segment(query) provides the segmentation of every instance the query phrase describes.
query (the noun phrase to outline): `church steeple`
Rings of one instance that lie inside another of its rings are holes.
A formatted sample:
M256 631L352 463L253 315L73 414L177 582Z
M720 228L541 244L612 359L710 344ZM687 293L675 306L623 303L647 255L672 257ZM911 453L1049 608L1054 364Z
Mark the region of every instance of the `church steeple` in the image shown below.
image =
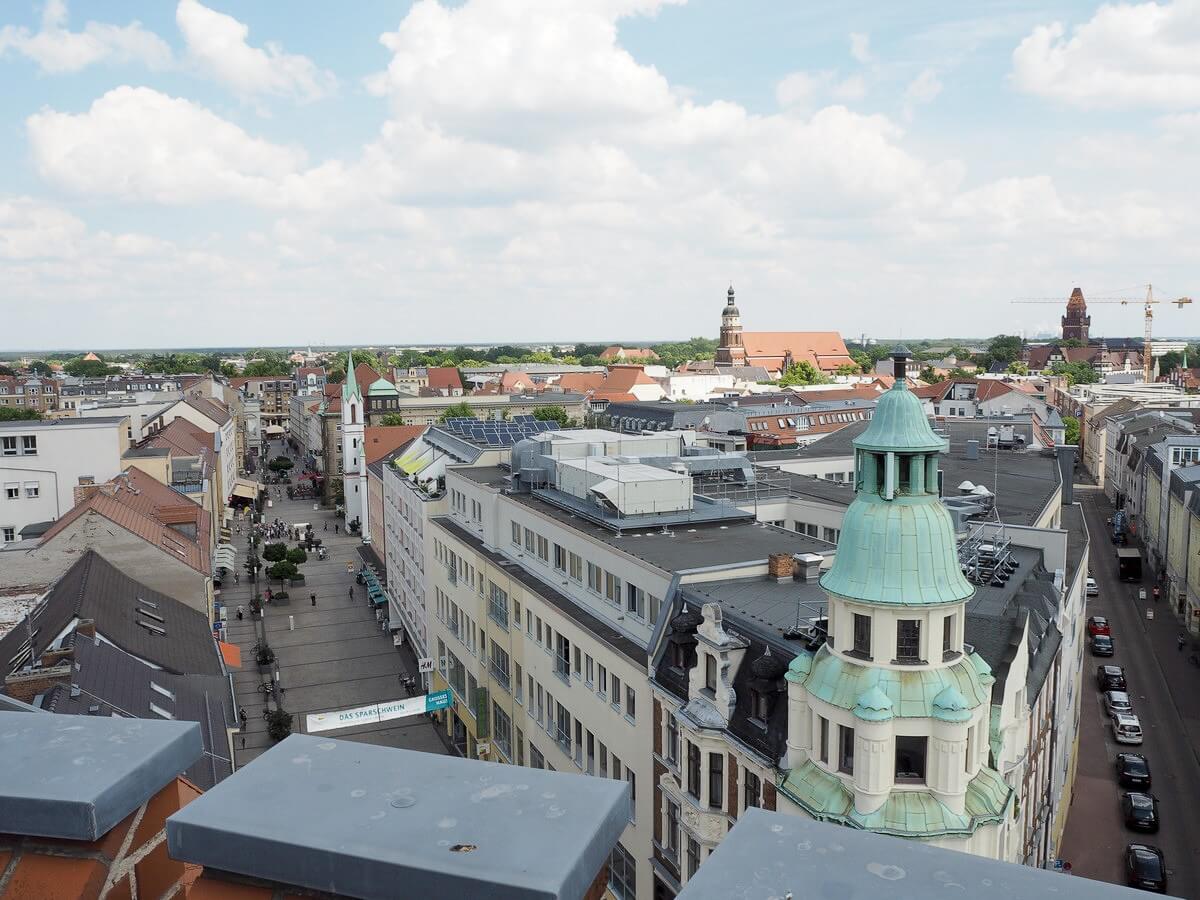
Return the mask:
M356 375L354 369L353 350L347 350L347 361L346 376L343 391L343 400L346 401L353 397L361 398L361 392L357 382Z
M727 292L726 304L722 311L719 344L715 356L715 364L720 365L745 365L746 357L742 337L742 328L740 322L740 313L736 305L734 288L730 285Z
M1078 340L1087 345L1089 338L1090 317L1087 313L1086 301L1080 288L1076 287L1072 292L1067 302L1066 313L1061 319L1063 340Z

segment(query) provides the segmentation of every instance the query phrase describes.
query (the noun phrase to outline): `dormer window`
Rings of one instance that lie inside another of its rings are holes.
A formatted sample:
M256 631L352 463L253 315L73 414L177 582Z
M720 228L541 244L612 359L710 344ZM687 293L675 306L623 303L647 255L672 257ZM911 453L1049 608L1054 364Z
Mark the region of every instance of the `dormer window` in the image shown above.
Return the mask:
M705 689L715 695L717 675L717 664L715 656L711 654L705 654Z
M751 690L751 717L760 722L764 723L768 720L770 712L770 704L768 694L757 690Z

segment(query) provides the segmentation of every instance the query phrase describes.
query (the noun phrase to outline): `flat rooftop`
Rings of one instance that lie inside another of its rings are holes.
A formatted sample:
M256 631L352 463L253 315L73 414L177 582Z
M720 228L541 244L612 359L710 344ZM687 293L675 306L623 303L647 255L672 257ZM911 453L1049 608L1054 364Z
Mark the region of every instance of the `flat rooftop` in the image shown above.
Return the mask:
M463 477L475 483L495 488L502 488L508 485L510 477L510 470L504 467L496 466L483 466L477 467L459 466L449 469L455 474Z
M511 499L576 531L668 572L716 567L765 560L773 553L817 553L825 555L835 552L834 545L805 535L750 520L671 526L668 534L663 534L661 528L637 528L618 533L530 495L511 494Z
M252 877L362 898L392 898L399 892L410 897L575 898L584 896L629 821L630 793L625 782L421 753L295 733L167 819L167 841L171 857Z
M827 596L818 583L789 580L780 582L762 576L684 585L683 596L688 603L718 602L727 614L777 643L793 644L798 651L805 641L786 637L786 632L806 624L808 620L823 615L827 605Z
M1057 461L1052 451L993 449L980 448L978 460L966 459L965 444L954 443L948 453L939 455L939 466L943 472L943 493L945 497L961 496L957 486L965 481L987 487L995 496L996 508L1002 521L1016 525L1030 525L1039 517L1059 488L1060 474Z
M82 428L114 427L129 420L127 416L98 416L79 418L56 418L36 420L20 420L0 421L0 430L25 430L51 428L59 429Z
M192 722L110 717L87 717L85 722L76 716L0 710L0 808L0 832L87 841L97 840L168 782L191 766L203 753L200 725Z
M969 896L975 900L1005 900L1054 897L1058 900L1127 900L1140 895L1128 888L1009 863L862 830L850 829L801 817L754 808L747 811L678 895L679 900L729 900L733 898L815 900L864 900L886 896L890 900L920 900L948 896Z

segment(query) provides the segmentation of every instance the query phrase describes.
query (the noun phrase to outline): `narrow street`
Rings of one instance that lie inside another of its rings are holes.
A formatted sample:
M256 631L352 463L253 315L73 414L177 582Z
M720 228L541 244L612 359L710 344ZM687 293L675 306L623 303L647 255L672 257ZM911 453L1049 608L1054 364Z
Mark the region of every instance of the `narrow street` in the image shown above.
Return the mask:
M278 660L283 707L294 715L293 732L303 732L305 714L365 705L407 696L400 684L401 671L415 675L418 667L408 644L396 649L389 633L383 629L355 576L362 562L357 552L359 537L344 534L344 521L334 516L332 509L313 510L313 500L289 501L284 491L281 498L264 507L264 522L310 523L329 551L326 560L319 560L315 551L299 568L306 582L289 589L289 598L264 605L266 637ZM237 700L249 718L245 732L235 738L236 764L242 767L272 746L263 717L266 696L258 689L265 679L258 673L253 650L257 637L249 609L252 587L243 569L239 583L225 585L220 598L229 606L228 636L242 651L242 668L233 676ZM431 722L421 715L382 723L361 725L328 733L337 738L436 753L447 753ZM241 534L234 534L239 568L246 562L247 528L243 522ZM245 608L245 620L238 621L234 612L239 604ZM269 584L260 572L260 590ZM309 598L317 594L315 607ZM269 586L278 591L278 581Z
M1093 486L1076 485L1076 497L1081 501L1091 538L1090 569L1099 586L1099 596L1088 600L1087 613L1109 618L1116 654L1110 659L1094 657L1085 649L1082 689L1084 693L1077 778L1060 856L1072 864L1074 875L1124 884L1123 851L1127 843L1138 841L1156 845L1164 851L1169 873L1169 894L1181 897L1200 898L1200 847L1195 838L1200 832L1200 669L1188 662L1192 642L1181 652L1176 644L1183 627L1164 602L1138 601L1138 587L1145 587L1150 598L1154 575L1146 568L1142 583L1118 581L1114 547L1106 520L1114 511L1101 490ZM1122 750L1144 753L1152 770L1153 793L1160 801L1160 832L1143 835L1125 828L1120 809L1121 789L1114 774L1115 755ZM1124 666L1134 710L1145 735L1141 747L1125 747L1115 744L1095 676L1099 664Z

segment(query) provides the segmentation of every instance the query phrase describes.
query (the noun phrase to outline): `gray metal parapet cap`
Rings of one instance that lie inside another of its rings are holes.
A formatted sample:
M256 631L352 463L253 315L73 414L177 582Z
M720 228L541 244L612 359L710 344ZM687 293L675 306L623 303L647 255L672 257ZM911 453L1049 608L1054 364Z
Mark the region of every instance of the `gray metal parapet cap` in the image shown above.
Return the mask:
M88 841L98 839L196 761L204 751L200 728L195 722L61 715L44 713L2 711L0 719L0 832Z
M585 895L629 821L629 789L624 782L383 747L296 733L167 819L168 852L175 859L276 882L360 898L394 898L400 885L406 897L560 898L572 900Z
M678 900L796 900L925 900L948 897L968 897L972 900L1031 900L1050 897L1059 900L1133 900L1146 894L1124 887L995 860L918 842L820 822L797 816L749 808L678 895Z

